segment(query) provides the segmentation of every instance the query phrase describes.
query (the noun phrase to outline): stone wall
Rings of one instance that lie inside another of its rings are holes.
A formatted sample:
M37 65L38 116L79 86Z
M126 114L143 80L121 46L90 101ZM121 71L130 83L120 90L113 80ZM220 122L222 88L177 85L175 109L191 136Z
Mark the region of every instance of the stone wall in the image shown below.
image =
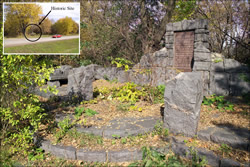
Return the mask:
M215 63L212 61L208 41L208 24L207 20L184 20L180 22L170 23L166 25L165 43L165 47L158 51L142 56L140 62L131 69L127 71L114 67L105 68L98 65L90 65L86 67L73 68L69 66L63 66L55 71L55 73L51 75L51 78L48 84L55 85L60 88L58 80L60 83L60 87L62 80L68 79L68 93L73 92L79 92L85 96L85 99L91 99L91 90L92 86L85 87L84 85L98 79L107 79L111 80L116 79L120 82L133 82L137 84L144 85L148 84L154 86L165 84L181 72L181 71L176 68L174 64L175 55L174 40L175 42L174 36L175 32L194 31L194 44L193 59L191 65L192 71L202 73L203 85L203 95L205 96L210 94L225 95L240 95L244 93L248 93L250 90L250 86L249 79L250 81L249 71L250 71L248 67L232 59L225 59L223 58L221 62ZM89 77L90 81L86 82Z

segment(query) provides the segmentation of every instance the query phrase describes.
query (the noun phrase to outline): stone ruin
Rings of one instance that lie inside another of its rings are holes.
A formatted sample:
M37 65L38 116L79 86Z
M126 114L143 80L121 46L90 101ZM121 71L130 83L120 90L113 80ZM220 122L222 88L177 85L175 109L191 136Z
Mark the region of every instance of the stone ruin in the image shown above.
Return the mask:
M166 85L165 94L164 96L165 100L164 125L173 132L180 133L184 133L185 135L194 136L197 132L201 103L204 96L213 94L222 95L241 95L250 91L249 74L250 70L247 66L232 59L223 59L219 62L213 62L211 58L211 54L209 49L208 38L209 33L207 20L182 20L184 21L166 24L165 47L160 50L153 53L142 56L141 61L131 69L127 71L114 67L105 68L94 64L83 67L73 68L69 66L62 66L51 75L48 85L55 85L59 90L59 96L66 96L76 94L80 95L85 100L89 100L93 98L93 92L92 81L100 79L107 79L111 80L116 79L120 82L133 82L137 84L144 85L149 84L153 86L164 84ZM48 98L52 94L46 94ZM249 80L244 79L245 76Z

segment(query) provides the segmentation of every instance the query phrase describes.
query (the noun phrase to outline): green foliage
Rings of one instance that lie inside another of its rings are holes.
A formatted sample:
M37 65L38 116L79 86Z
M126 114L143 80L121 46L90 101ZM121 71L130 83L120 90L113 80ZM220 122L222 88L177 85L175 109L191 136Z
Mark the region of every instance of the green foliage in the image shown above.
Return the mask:
M29 153L28 158L29 161L41 160L45 159L44 158L43 150L41 148L37 148L34 152Z
M112 137L116 139L122 138L119 136L121 135L117 135L113 134Z
M117 88L116 89L113 93L112 96L117 98L119 101L124 102L131 102L133 104L137 102L140 98L146 95L144 90L146 90L143 87L139 88L138 87L136 84L127 82L124 86Z
M226 144L222 143L220 147L221 148L219 148L223 155L224 157L224 154L229 154L231 152L231 148Z
M173 21L180 21L188 19L192 19L193 15L194 15L196 7L196 0L187 0L189 1L183 0L178 0L176 3L176 7L174 11L174 15L172 17Z
M207 159L206 161L205 157L201 157L198 155L196 150L195 150L191 147L190 146L189 153L191 157L191 166L196 167L205 167L207 164Z
M9 148L14 152L18 152L21 154L28 154L30 149L33 147L31 143L33 139L32 136L38 129L38 128L41 123L42 119L46 114L42 111L44 111L40 104L37 96L31 93L31 89L34 85L41 86L45 84L46 80L48 80L51 72L53 72L53 68L49 67L47 59L42 57L30 55L17 55L13 56L9 55L0 55L0 99L0 114L1 132L0 141L4 141L7 145L7 143L14 147ZM0 36L0 42L2 46L2 30ZM1 46L0 51L2 53L2 48ZM50 90L54 90L51 87Z
M150 97L150 99L154 104L159 103L164 103L164 99L165 85L159 85L156 87L147 87L146 90L147 88L148 97Z
M76 107L78 108L74 108L76 109L74 110L76 118L79 119L79 118L82 114L84 110L84 108L83 107L79 108L81 107Z
M55 136L57 141L55 142L59 142L62 137L65 136L65 135L69 130L72 126L71 122L70 124L70 119L71 118L67 117L61 121L58 122L59 131L56 132Z
M91 109L87 108L86 110L85 108L85 115L88 116L93 116L99 113Z
M234 105L228 101L227 102L224 98L224 96L219 96L213 95L210 97L204 97L202 104L205 105L211 106L212 104L216 106L216 108L223 112L223 111L227 110L230 111L234 111Z
M240 74L240 79L246 82L250 83L250 78L245 74Z
M65 16L67 17L59 19L56 23L52 25L52 32L55 34L61 34L66 35L71 34L69 33L76 34L78 31L78 24L70 17Z
M154 127L154 131L152 133L153 137L155 135L161 135L165 137L167 137L169 134L169 130L164 128L163 127L163 122L162 121L158 121L155 125Z
M163 154L156 151L151 148L145 147L142 148L143 154L143 158L142 162L138 162L132 163L128 166L130 167L135 166L140 166L151 167L156 166L169 167L167 166L175 167L186 166L181 162L182 161L175 156L173 155L169 156L166 160L166 156Z
M111 64L116 64L117 68L119 68L123 67L125 71L128 71L130 67L130 66L134 63L126 59L122 58L116 58L112 60Z

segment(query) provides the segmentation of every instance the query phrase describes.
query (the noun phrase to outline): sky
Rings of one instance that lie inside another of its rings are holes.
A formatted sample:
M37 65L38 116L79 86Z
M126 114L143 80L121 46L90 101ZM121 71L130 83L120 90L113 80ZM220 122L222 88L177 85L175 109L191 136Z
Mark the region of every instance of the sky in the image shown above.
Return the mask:
M36 3L39 4L42 8L44 17L49 11L50 11L52 6L55 7L65 7L65 8L69 7L73 7L75 9L73 10L52 10L50 14L48 16L49 19L54 19L52 20L56 21L61 18L63 18L67 16L72 18L73 20L79 24L80 18L80 3Z
M80 22L80 3L34 3L40 5L42 8L43 14L40 16L45 16L50 11L52 6L55 7L65 7L66 9L66 10L52 10L48 17L51 21L52 18L55 22L61 18L65 18L66 16L70 17L76 22L79 24ZM73 10L68 10L67 11L67 7L72 7L75 9ZM15 4L13 3L7 3L10 4ZM20 4L19 3L16 3L16 4ZM23 4L24 3L20 3L21 4ZM3 7L6 8L6 6ZM33 2L32 4L34 4ZM5 19L4 20L5 22Z

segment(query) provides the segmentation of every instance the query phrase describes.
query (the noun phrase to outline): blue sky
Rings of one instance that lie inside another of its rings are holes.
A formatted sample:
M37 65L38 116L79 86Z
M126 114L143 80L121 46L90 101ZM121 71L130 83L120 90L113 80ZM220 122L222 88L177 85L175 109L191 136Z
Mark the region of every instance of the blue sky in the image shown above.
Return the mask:
M67 16L70 17L79 24L80 18L80 3L36 3L38 4L42 7L43 13L43 15L45 15L50 11L52 6L57 7L65 7L65 8L69 7L73 7L75 9L73 10L52 10L52 11L48 16L49 19L52 19L56 21L61 18L63 18Z

